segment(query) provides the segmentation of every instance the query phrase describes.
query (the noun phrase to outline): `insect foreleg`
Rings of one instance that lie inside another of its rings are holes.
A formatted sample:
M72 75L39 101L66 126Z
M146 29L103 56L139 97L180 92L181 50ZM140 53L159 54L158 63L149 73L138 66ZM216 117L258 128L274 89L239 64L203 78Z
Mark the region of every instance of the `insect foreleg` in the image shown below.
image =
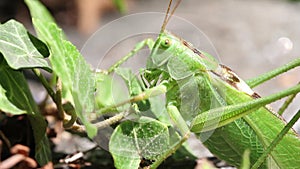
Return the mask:
M132 97L129 99L116 104L105 107L101 109L96 113L98 114L102 114L100 115L113 111L111 110L115 110L117 108L127 104L136 102L148 99L151 97L154 97L163 94L167 92L167 88L163 83L158 86L156 86L152 88L148 89L145 91L137 95Z
M181 115L179 111L176 106L175 106L170 103L167 107L167 111L172 120L178 128L182 136L179 141L178 141L174 144L170 146L170 148L161 155L161 158L160 158L151 165L151 168L157 168L164 160L175 152L189 137L190 135L190 131L185 121Z
M136 44L136 46L125 56L109 68L107 71L108 74L112 72L118 67L126 61L133 56L139 51L147 45L151 51L152 47L153 48L154 43L153 39L147 38L149 39L146 39Z
M190 132L189 127L187 125L185 120L184 120L176 106L175 106L171 104L167 106L167 111L172 120L178 128L181 133L185 138L186 134L188 136Z

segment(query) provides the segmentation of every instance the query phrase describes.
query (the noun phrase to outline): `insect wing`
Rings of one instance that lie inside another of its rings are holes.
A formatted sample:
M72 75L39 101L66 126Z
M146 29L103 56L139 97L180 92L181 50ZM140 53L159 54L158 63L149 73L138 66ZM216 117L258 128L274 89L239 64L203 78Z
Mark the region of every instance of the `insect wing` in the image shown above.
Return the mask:
M203 143L209 148L211 152L233 165L240 166L240 158L239 154L243 154L246 149L251 149L250 159L252 165L276 137L278 133L282 130L285 125L285 123L282 118L275 114L265 107L261 107L261 108L229 124L215 130L212 136ZM287 166L293 167L299 165L300 161L299 157L300 151L300 140L298 135L291 129L271 153L267 161L263 164L262 168L266 168L289 167ZM219 90L225 90L225 97L228 105L250 101L254 99L253 97L243 91L239 91L235 87L224 81L224 79L215 79L212 84Z

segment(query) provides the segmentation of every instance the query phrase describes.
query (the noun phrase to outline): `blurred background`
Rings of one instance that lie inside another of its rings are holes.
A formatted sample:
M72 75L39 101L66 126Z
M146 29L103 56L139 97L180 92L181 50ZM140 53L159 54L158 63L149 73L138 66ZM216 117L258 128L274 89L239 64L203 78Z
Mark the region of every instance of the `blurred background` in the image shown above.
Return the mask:
M289 0L184 0L179 6L174 15L184 18L193 24L203 32L210 40L214 46L220 58L221 63L230 67L243 79L249 79L287 63L292 60L300 56L300 2ZM69 39L80 49L94 32L108 23L125 15L143 12L160 12L164 13L168 4L168 0L125 0L121 1L115 0L41 0L52 13L58 23L66 33ZM14 18L22 22L29 29L33 31L28 11L22 0L0 0L0 18L1 24L11 18ZM254 89L261 95L265 96L287 88L296 84L300 81L300 68L297 68L266 83ZM298 96L293 104L288 109L284 117L287 121L293 116L300 107L300 96ZM110 30L112 35L122 29L132 29L129 25L128 27L116 27ZM281 106L282 100L272 105L275 111ZM295 128L300 133L300 121ZM93 60L86 59L92 64Z

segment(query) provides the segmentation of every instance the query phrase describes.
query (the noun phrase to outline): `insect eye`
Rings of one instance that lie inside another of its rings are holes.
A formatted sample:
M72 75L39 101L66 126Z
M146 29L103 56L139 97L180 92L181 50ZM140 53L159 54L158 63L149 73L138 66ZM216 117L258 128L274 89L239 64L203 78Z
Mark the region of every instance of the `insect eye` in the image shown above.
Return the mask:
M171 44L171 40L170 39L166 39L162 41L161 46L165 48L168 48Z

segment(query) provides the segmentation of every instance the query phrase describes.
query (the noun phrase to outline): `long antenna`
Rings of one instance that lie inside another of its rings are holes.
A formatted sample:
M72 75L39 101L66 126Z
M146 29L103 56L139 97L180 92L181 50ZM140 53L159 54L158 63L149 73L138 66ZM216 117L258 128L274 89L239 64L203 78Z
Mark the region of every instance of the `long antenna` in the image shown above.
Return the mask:
M166 12L166 13L163 24L161 28L161 32L162 32L166 29L165 28L171 17L174 13L176 9L179 5L182 0L178 0L176 4L172 10L170 14L170 11L172 3L173 0L170 0L167 11Z

